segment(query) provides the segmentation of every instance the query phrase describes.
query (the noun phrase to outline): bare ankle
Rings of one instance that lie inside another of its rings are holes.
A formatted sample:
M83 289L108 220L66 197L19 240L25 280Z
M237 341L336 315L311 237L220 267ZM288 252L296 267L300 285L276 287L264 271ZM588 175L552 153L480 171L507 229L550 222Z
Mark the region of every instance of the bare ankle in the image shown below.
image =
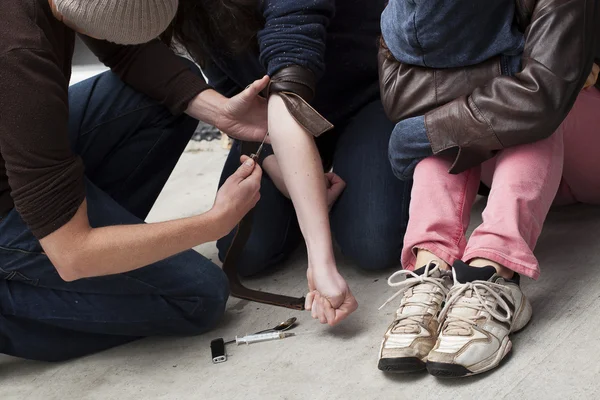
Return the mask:
M451 270L450 266L444 261L438 257L434 254L426 250L418 249L417 252L417 256L415 266L417 269L422 267L432 262L436 262L439 264L439 268L443 270Z
M488 266L493 266L496 270L498 274L504 278L508 279L512 279L514 276L514 271L510 270L509 268L505 267L498 263L493 261L481 258L477 258L470 261L469 264L470 266L480 268Z

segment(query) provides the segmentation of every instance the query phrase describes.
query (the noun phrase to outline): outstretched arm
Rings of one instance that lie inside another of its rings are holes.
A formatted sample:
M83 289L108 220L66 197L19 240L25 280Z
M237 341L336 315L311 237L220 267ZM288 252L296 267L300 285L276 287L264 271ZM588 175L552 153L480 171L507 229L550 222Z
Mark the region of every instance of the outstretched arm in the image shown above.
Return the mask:
M310 293L307 297L306 307L320 322L335 325L355 310L358 306L348 286L337 270L333 249L329 218L329 211L327 195L327 187L322 164L313 136L302 128L287 111L282 99L277 95L272 95L269 101L269 130L274 151L278 158L283 161L279 163L284 181L295 208L301 230L307 244L309 269L307 273Z

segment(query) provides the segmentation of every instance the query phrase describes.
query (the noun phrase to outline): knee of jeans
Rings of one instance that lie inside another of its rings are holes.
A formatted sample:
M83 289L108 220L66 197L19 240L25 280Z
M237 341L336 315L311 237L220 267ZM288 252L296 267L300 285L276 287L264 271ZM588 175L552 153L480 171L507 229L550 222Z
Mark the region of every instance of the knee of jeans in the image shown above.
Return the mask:
M403 171L405 168L400 168L400 163L392 147L393 136L390 140L390 145L388 149L388 158L390 162L391 168L392 171L395 177L401 180L404 180Z
M394 267L399 265L402 247L402 239L396 240L391 240L380 235L365 235L365 230L356 230L354 234L347 234L337 240L342 252L345 256L350 258L353 263L362 270L371 271L381 270Z
M413 179L412 170L409 169L409 167L398 168L392 167L392 171L395 177L404 182L405 182L409 181Z
M212 282L213 287L209 289L209 296L217 302L225 305L228 299L230 291L228 278L224 272L219 266L214 267L219 270Z
M388 156L391 166L392 171L395 177L402 181L409 181L413 179L414 170L419 160L413 159L409 159L403 158L398 156L390 146L388 152Z
M198 322L197 326L198 330L193 333L197 334L201 334L213 329L214 329L224 316L225 312L228 295L225 297L216 298L204 301L205 306L203 311L203 315L198 315Z
M193 322L194 326L189 334L200 334L205 332L214 328L224 315L229 295L229 285L228 280L224 272L216 266L215 267L219 271L211 274L211 279L204 285L199 285L197 296L193 296L182 299L177 299L178 302L189 302L192 308L188 318Z
M203 296L209 299L219 306L218 308L224 311L225 305L229 297L230 292L228 279L226 275L223 270L219 267L215 265L215 271L212 275L212 278L210 282L210 287L206 287L202 292Z

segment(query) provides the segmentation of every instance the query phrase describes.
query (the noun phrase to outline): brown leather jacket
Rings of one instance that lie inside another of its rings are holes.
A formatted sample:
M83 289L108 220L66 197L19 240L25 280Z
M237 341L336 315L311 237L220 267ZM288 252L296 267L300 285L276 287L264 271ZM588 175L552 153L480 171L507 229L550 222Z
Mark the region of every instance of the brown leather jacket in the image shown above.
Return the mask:
M388 117L396 122L411 116L425 115L425 124L434 154L442 153L455 159L449 172L458 173L478 165L494 156L496 152L504 148L537 141L551 135L564 119L572 107L591 70L593 61L600 58L600 5L598 0L516 0L519 24L524 32L526 41L523 56L523 71L513 77L501 76L500 59L494 59L474 67L439 70L404 65L387 56L387 51L382 48L379 57L382 100Z

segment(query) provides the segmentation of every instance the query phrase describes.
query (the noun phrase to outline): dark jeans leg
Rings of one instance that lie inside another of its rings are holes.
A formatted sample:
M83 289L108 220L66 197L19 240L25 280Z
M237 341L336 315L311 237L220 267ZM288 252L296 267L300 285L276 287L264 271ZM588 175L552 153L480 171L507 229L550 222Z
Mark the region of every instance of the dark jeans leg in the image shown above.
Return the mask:
M12 210L0 223L0 352L25 358L53 361L81 356L151 335L189 335L202 333L211 328L223 314L228 294L227 279L218 266L191 250L129 273L69 282L62 281L39 245L16 211ZM184 149L196 126L196 122L185 116L174 117L163 107L125 85L112 73L106 73L70 88L69 96L71 109L70 134L74 149L82 156L86 167L86 191L90 224L94 227L142 223Z
M375 101L365 107L344 127L336 148L334 159L334 170L348 185L331 211L331 221L333 234L344 255L352 259L360 268L369 270L382 269L399 265L403 240L408 221L408 208L412 183L401 182L393 175L388 157L388 143L394 126L385 115L380 101Z
M293 206L291 201L281 194L269 177L264 174L261 183L261 198L254 210L252 230L249 238L244 248L238 267L238 271L241 276L251 276L280 264L298 247L302 238ZM240 145L236 142L232 148L226 161L222 174L219 187L236 171L240 164ZM217 242L220 260L223 260L235 234L235 230Z
M82 157L86 171L86 176L91 182L140 219L145 219L184 150L198 124L196 120L185 115L173 116L166 108L121 82L117 75L107 72L71 87L69 91L70 116L69 121L69 133L73 150Z

